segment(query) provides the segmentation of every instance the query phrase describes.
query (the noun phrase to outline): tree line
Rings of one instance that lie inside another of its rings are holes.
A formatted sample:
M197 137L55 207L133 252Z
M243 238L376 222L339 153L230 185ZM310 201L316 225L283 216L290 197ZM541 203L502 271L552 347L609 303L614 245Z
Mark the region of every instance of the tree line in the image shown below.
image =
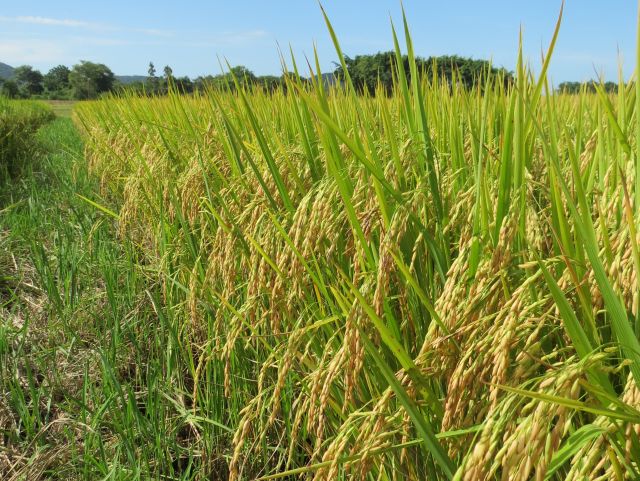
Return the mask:
M51 69L45 74L29 65L25 65L15 68L10 79L0 79L0 95L11 98L33 98L62 100L73 99L81 100L95 98L101 94L113 90L116 85L116 77L109 67L103 64L86 61L82 61L71 68L64 65L59 65Z
M250 70L243 66L232 67L229 72L219 75L200 76L192 80L187 76L177 77L173 75L173 69L168 65L163 68L162 74L158 74L155 65L151 61L148 67L148 75L139 80L123 83L105 64L83 61L70 68L64 65L59 65L51 69L45 74L29 65L25 65L15 68L10 79L0 79L0 95L11 98L28 98L58 100L80 100L95 99L105 93L116 91L127 91L143 95L165 95L171 87L182 93L192 93L197 90L203 90L207 85L216 88L234 88L234 77L240 84L261 86L268 90L272 90L284 84L284 76L257 76Z
M263 88L270 91L285 84L284 76L275 76L271 75L257 76L249 69L242 65L233 67L225 74L201 76L192 79L188 76L174 77L172 68L168 65L163 68L161 76L159 75L153 62L149 62L146 80L135 81L123 86L123 89L143 95L165 95L171 87L179 92L188 94L197 91L201 91L208 87L216 89L235 89L235 82L241 85L250 85Z
M233 67L225 74L202 76L192 79L188 76L176 77L171 67L166 65L159 74L153 62L148 64L147 76L127 83L121 82L105 64L83 61L70 68L64 65L58 65L44 74L28 65L15 68L12 79L0 80L0 95L15 98L70 99L84 100L96 98L107 92L124 90L141 95L164 95L171 89L188 94L208 87L234 90L237 81L240 85L250 85L272 91L278 88L286 88L285 76L258 76L244 66ZM513 81L513 73L503 68L496 68L489 61L453 56L416 58L418 70L424 75L437 77L451 85L456 84L468 88L481 84L490 76L508 84ZM397 72L395 53L390 51L369 55L361 55L344 59L350 77L357 91L374 94L381 89L385 93L391 93ZM577 93L583 88L595 90L594 83L564 82L558 86L558 92ZM343 82L345 77L342 67L338 64L332 74L323 77L323 81L332 84ZM405 73L410 78L409 59L404 55L402 62ZM617 89L617 83L608 82L602 85L609 92Z
M590 81L588 82L563 82L559 84L557 90L560 92L571 94L578 94L584 89L588 92L596 93L596 85L601 85L606 93L612 93L617 92L618 88L618 83L610 81L602 83L594 81Z
M425 58L416 57L416 66L419 72L429 77L436 76L440 80L452 85L455 83L462 87L469 88L483 83L490 76L501 79L506 84L511 83L513 79L513 73L503 68L496 68L488 61L455 56L441 56ZM388 94L392 91L397 71L396 66L398 62L394 51L388 51L370 55L361 55L345 58L345 65L355 88L360 91L367 91L374 94L379 87ZM406 55L401 58L404 72L408 79L411 75L409 59ZM334 74L341 79L345 77L342 67L338 66Z

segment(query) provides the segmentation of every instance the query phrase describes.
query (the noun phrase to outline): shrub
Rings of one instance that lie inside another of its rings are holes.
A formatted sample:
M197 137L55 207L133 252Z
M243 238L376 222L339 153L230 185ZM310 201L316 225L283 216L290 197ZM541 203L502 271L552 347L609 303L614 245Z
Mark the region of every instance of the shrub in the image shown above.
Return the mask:
M18 174L33 153L36 144L35 139L35 133L43 124L53 119L54 115L50 107L43 103L30 101L12 100L0 97L0 181L4 181Z

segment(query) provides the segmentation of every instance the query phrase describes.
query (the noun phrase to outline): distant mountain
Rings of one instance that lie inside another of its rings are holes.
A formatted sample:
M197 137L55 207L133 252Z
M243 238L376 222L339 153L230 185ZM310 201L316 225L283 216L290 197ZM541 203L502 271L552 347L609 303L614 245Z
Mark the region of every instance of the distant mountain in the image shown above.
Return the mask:
M147 76L139 75L116 75L116 79L125 85L130 84L137 82L144 82L146 81L148 77Z
M8 65L1 62L0 63L0 78L5 79L11 78L12 77L14 72L14 68Z

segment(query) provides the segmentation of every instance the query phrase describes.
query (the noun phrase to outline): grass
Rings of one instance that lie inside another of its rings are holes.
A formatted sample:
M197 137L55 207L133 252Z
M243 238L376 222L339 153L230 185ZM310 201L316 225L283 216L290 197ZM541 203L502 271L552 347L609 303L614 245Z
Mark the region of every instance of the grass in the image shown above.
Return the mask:
M160 291L137 270L140 263L134 246L117 238L111 221L79 196L94 196L97 187L82 161L82 141L69 119L57 119L37 133L44 152L32 165L32 171L9 194L0 223L0 264L3 275L1 286L0 373L0 435L0 472L4 479L149 479L160 470L177 479L193 479L189 465L194 455L188 450L189 425L179 410L180 397L172 405L173 384L183 374L170 353L165 353L172 331L161 329L153 305ZM135 466L140 459L146 459L147 465Z
M49 100L45 102L51 107L56 116L62 117L66 117L70 118L73 110L74 105L78 102L71 100Z
M404 42L391 31L399 59L406 44L411 74L397 70L394 92L357 95L348 78L341 90L302 82L293 58L285 89L267 93L237 84L235 90L159 98L116 97L76 105L74 116L81 138L68 119L58 119L37 134L45 151L11 190L0 219L3 322L0 326L0 471L7 479L380 479L551 479L634 479L640 476L640 371L637 221L637 139L640 130L635 81L622 85L617 94L555 94L546 78L561 20L536 77L520 57L513 86L498 77L470 90L418 75L407 22L403 19ZM338 37L326 19L339 58L343 60Z

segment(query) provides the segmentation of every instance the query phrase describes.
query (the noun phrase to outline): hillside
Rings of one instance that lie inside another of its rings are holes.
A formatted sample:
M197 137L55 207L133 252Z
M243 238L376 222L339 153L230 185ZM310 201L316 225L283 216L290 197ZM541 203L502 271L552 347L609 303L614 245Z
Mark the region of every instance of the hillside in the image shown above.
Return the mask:
M13 76L14 68L4 63L0 62L0 78L7 79L7 78L11 78Z

